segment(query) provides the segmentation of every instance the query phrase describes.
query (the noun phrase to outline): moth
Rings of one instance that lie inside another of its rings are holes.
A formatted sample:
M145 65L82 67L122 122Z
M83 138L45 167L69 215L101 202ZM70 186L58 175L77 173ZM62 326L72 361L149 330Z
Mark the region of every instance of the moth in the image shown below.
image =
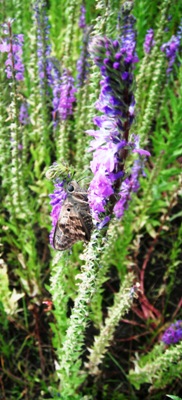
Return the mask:
M71 247L75 242L79 241L83 241L88 242L90 239L93 224L89 206L87 192L79 186L76 181L71 181L67 186L66 190L67 196L62 206L54 232L53 243L55 249L61 251L65 250Z

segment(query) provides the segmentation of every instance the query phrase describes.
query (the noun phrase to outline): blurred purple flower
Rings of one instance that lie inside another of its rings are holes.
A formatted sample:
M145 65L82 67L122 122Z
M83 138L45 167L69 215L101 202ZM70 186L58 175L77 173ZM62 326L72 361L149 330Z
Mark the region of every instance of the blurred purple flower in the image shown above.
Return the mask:
M52 207L51 215L52 221L52 230L50 234L50 243L53 248L53 240L55 228L57 223L58 219L61 209L63 203L67 195L64 189L64 181L56 183L55 184L55 189L53 193L49 195L51 199L50 203Z
M38 66L40 82L41 89L46 89L48 85L51 86L53 82L52 77L52 67L53 69L52 62L50 56L51 52L51 48L49 36L50 32L50 27L48 18L46 14L46 4L44 0L36 0L34 7L34 16L37 28L37 48Z
M91 31L91 27L87 27L85 17L86 11L85 7L82 3L80 10L80 15L79 26L82 30L82 40L81 53L79 58L77 62L77 69L78 73L77 78L77 85L81 88L84 84L88 75L90 66L89 59L88 45L90 33Z
M12 150L13 148L20 151L21 152L23 148L23 145L20 143L16 142L16 140L15 139L11 137L10 140Z
M14 77L17 81L22 81L24 78L24 67L22 59L22 49L24 38L23 39L23 34L18 34L16 35L12 33L12 26L13 20L8 20L8 22L4 24L3 25L4 30L4 34L6 38L0 45L0 52L6 52L8 55L7 59L5 62L6 69L5 70L8 79L10 79Z
M97 226L97 227L100 231L104 226L108 224L110 220L110 217L108 216L106 216L103 221L100 222Z
M44 0L37 0L34 7L35 18L37 25L37 38L38 36L37 46L38 64L40 81L41 89L43 89L42 95L46 92L49 86L52 91L52 109L53 107L52 115L54 123L54 127L56 126L59 119L66 120L68 116L72 115L73 109L73 104L76 100L74 94L76 90L74 87L74 80L71 76L67 69L62 72L62 76L60 72L57 60L51 57L51 48L49 36L50 32L50 28L48 18L46 14L46 4Z
M60 93L61 79L61 75L60 71L59 66L56 59L51 59L52 65L52 96L53 94L52 105L53 110L52 113L53 123L54 129L57 125L58 121L58 114L57 112L60 100Z
M101 217L108 221L113 210L116 217L120 218L128 207L128 203L131 198L131 193L137 191L139 187L138 178L143 169L142 155L150 155L147 151L140 149L138 135L132 135L129 139L129 131L134 118L135 101L133 93L133 70L138 59L135 48L136 46L136 34L134 28L134 18L125 11L123 19L122 34L117 40L112 40L106 37L95 37L91 43L90 48L90 54L96 64L100 69L102 77L100 84L101 88L99 99L96 104L96 108L104 115L94 117L94 122L99 129L96 131L91 130L86 132L95 138L91 141L89 151L93 151L93 159L90 166L94 176L90 184L88 195L90 207L94 218L99 222ZM124 164L126 157L135 152L138 159L134 163L129 175L124 173ZM108 205L109 199L112 204ZM99 214L104 213L102 217ZM102 228L102 221L100 225Z
M77 62L77 69L78 73L77 78L78 86L81 87L83 86L87 78L89 71L90 67L89 58L88 45L90 34L91 28L89 27L84 27L83 32L83 37L82 41L83 43L82 45L80 57Z
M154 38L154 33L153 29L149 29L147 32L146 36L145 37L144 45L143 45L145 53L148 54L152 51L151 50L155 43Z
M26 101L25 101L22 103L21 104L19 114L19 122L23 125L27 125L29 122L28 105Z
M177 343L178 342L181 340L182 340L182 320L178 320L178 321L172 324L171 325L164 333L161 339L164 343L168 345Z
M82 30L83 29L86 27L86 22L85 18L86 10L84 4L82 4L80 8L80 13L79 26Z
M166 71L166 72L168 76L171 72L173 67L174 61L175 63L177 53L180 45L180 38L177 38L179 37L173 35L170 40L166 43L164 43L161 47L161 51L163 51L165 53L168 60L168 67Z
M0 52L5 53L5 52L9 53L10 49L10 44L7 43L7 41L3 40L2 41L0 44Z
M48 18L46 14L46 4L44 0L37 0L34 7L35 14L35 18L37 25L37 35L38 39L37 44L38 66L39 70L40 84L42 91L43 96L48 88L51 88L52 94L52 109L53 107L52 115L54 127L56 127L59 120L64 120L68 118L72 113L73 106L72 105L75 100L74 94L76 90L73 85L74 81L70 74L67 70L63 71L62 76L61 75L59 64L56 59L51 57L51 48L49 36L50 32L50 28Z
M65 69L61 77L61 82L59 90L60 90L60 94L59 101L57 107L57 111L61 120L66 120L69 116L73 114L73 104L76 100L75 95L76 89L74 86L74 78L70 75L69 71Z

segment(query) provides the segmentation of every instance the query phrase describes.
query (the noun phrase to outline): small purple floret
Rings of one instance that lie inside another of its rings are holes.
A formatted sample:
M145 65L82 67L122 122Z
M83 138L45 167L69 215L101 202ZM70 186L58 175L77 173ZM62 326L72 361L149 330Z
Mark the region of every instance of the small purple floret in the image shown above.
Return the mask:
M181 340L182 340L182 320L178 320L178 321L172 324L171 325L169 328L167 328L163 335L161 339L165 344L169 345L177 343Z

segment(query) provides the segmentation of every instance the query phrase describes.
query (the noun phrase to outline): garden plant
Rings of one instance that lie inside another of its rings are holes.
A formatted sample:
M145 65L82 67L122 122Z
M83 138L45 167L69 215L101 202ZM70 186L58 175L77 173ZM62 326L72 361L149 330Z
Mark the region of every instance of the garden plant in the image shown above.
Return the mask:
M181 215L182 117L182 73L181 60L182 38L182 2L178 0L135 0L131 1L113 0L2 0L0 7L0 87L0 182L1 186L0 241L0 400L40 400L44 399L81 400L161 400L169 398L176 400L182 398L182 285L181 255L182 235Z

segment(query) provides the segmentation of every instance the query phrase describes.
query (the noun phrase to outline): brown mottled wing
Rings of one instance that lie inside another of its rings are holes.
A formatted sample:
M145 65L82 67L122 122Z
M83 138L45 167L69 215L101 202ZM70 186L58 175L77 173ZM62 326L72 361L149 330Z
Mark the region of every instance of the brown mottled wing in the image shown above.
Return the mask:
M80 207L78 203L76 206L78 210L80 219L85 232L85 241L90 241L91 233L93 227L93 223L88 203L83 202L81 206Z
M80 201L76 202L76 199L73 199L71 195L68 195L62 207L55 230L54 234L53 243L55 249L62 251L67 249L71 247L75 242L80 241L86 241L90 240L90 234L92 227L92 220L88 204L84 201Z

